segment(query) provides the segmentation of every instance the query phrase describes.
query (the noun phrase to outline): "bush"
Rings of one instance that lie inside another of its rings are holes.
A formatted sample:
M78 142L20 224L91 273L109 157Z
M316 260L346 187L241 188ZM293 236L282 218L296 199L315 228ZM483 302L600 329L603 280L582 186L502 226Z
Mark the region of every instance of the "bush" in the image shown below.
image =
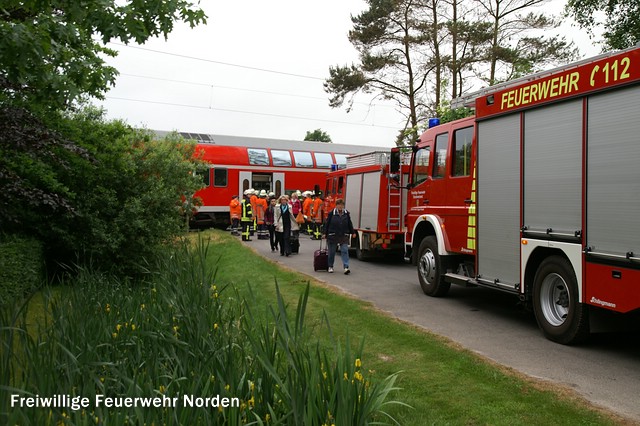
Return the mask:
M202 244L194 251L178 250L164 260L148 286L130 286L103 274L82 270L75 278L72 287L60 287L46 298L47 319L42 320L37 333L28 330L28 313L0 315L0 322L11 326L0 328L0 340L6 346L0 353L0 422L4 424L204 424L309 424L364 425L376 421L392 421L382 411L394 386L395 375L375 384L360 360L362 348L352 353L347 342L345 350L328 351L315 344L304 323L305 310L309 288L302 294L293 319L279 293L276 306L267 318L251 315L254 308L232 287L217 283L206 245ZM47 397L58 395L89 398L91 404L86 409L11 407L9 394ZM160 397L176 398L177 403L165 408L125 408L96 406L96 396L143 398ZM237 407L200 408L185 405L185 398L216 397L237 399Z
M15 236L5 236L0 239L0 306L16 303L26 294L32 291L41 284L44 263L42 251L42 246L39 241L32 238L27 238Z

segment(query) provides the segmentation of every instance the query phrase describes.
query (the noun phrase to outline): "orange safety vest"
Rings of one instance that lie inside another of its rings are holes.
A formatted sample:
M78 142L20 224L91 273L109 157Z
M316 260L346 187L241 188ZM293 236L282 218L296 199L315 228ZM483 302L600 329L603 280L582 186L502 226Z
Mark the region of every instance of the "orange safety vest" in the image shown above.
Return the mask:
M236 197L235 199L232 199L229 206L230 206L230 217L232 220L235 219L240 219L242 213L242 209L241 204Z
M258 201L258 197L254 194L250 196L250 201L254 215L255 217L256 203L257 199Z
M261 225L265 223L264 222L265 212L268 207L267 202L265 198L259 198L256 202L255 216L256 216L257 223Z
M311 210L313 202L313 201L311 197L306 197L303 203L303 215L307 216L307 220L311 220L311 215L312 217Z
M316 223L322 223L323 219L322 213L323 209L322 208L324 203L322 199L318 197L313 202L312 209L312 213L313 221Z

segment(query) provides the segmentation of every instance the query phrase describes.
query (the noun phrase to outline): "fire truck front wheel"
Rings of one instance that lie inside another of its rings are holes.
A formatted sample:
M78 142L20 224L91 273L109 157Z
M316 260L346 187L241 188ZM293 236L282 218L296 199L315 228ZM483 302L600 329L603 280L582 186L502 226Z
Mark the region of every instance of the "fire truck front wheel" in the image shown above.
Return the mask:
M534 279L533 298L533 306L536 320L544 335L550 340L563 344L574 344L584 341L589 335L588 307L578 301L578 289L577 280L571 264L562 256L551 256L543 261L538 270Z
M420 285L425 294L433 297L444 296L448 293L450 287L450 283L444 282L442 275L444 270L442 260L438 252L438 246L436 237L430 236L422 240L419 247L418 268L418 273Z

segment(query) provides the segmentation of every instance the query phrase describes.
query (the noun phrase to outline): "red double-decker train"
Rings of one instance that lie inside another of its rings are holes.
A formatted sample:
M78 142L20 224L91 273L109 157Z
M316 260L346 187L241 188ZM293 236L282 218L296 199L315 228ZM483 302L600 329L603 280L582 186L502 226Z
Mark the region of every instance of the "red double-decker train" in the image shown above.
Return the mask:
M198 140L197 151L210 166L208 173L204 175L205 187L196 193L203 203L198 208L191 222L192 226L225 226L229 224L229 203L233 195L241 195L249 188L260 191L272 192L277 196L291 193L298 190L319 192L324 186L328 171L345 167L347 155L371 151L377 147L362 145L330 143L202 134L180 133L184 138Z

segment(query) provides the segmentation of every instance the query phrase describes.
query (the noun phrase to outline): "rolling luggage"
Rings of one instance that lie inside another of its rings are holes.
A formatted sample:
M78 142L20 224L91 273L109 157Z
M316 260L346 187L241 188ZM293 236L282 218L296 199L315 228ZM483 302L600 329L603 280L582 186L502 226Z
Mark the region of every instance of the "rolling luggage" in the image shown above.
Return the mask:
M291 239L290 241L291 253L294 254L298 254L300 245L299 239Z
M315 250L313 255L314 261L314 271L324 271L328 270L328 253L326 248L322 248L322 241L321 239L320 250Z

